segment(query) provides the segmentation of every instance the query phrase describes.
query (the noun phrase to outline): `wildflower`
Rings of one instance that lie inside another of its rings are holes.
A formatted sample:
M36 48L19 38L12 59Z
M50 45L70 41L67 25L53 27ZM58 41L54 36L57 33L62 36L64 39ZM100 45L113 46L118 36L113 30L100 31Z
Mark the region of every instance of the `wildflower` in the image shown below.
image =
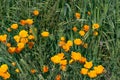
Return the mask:
M61 37L60 39L61 41L65 41L65 37Z
M67 60L61 60L60 63L60 65L67 65Z
M6 45L7 47L11 47L11 43L7 43Z
M21 49L23 49L25 45L26 44L19 42L21 43L17 43L17 47Z
M84 65L85 68L90 69L93 65L92 61L88 62L86 61Z
M82 44L82 40L80 39L75 39L74 42L75 45L81 45Z
M9 53L13 54L15 51L16 47L9 47L8 50Z
M62 71L66 71L66 65L61 65L60 68Z
M10 73L8 72L4 73L2 73L2 76L4 80L8 79L9 77L10 79Z
M18 69L19 68L15 69L15 72L19 73L21 71Z
M95 23L92 25L93 30L94 29L98 29L99 28L99 24Z
M21 52L23 48L16 47L15 51L16 53L20 53Z
M80 36L84 36L85 34L86 33L82 30L79 31Z
M41 33L42 37L48 37L49 36L49 32L47 31L45 31Z
M91 13L89 10L87 13L90 17Z
M28 36L28 32L26 30L22 30L19 32L19 36L23 38L27 37Z
M76 19L80 19L80 13L75 13L75 15Z
M69 64L71 64L74 60L72 58L70 61L69 59Z
M35 16L39 15L39 11L38 10L34 10L33 13Z
M92 71L88 72L88 76L91 78L93 78L97 77L96 71L94 70L90 70Z
M89 30L89 26L88 25L84 25L83 28L83 30L87 32Z
M11 32L11 29L9 28L6 29L8 30L6 31Z
M88 48L88 44L86 43L84 43L83 46L84 48Z
M94 36L97 36L98 34L97 30L96 32L95 30L93 33Z
M59 73L55 78L55 80L61 80L61 75Z
M80 63L84 63L88 60L84 57L80 57L82 58L79 60Z
M43 71L44 73L48 72L49 69L48 66L43 66Z
M81 54L78 52L72 52L71 54L71 58L76 61L81 59Z
M16 62L14 62L10 63L14 66L16 66Z
M66 44L61 47L67 52L70 50L70 46Z
M28 38L29 40L33 40L34 38L34 36L33 35L29 35Z
M12 24L11 27L13 29L17 29L18 28L18 24Z
M64 53L60 53L56 55L52 57L51 56L51 61L56 64L60 63L61 60L64 59Z
M2 42L6 42L7 38L7 35L5 33L4 35L0 35L0 41Z
M27 19L25 22L26 24L31 25L33 24L33 19Z
M2 64L0 68L0 72L4 73L7 72L8 69L8 65L6 64Z
M64 41L60 41L58 44L60 47L66 44Z
M84 68L82 68L80 72L81 74L86 75L88 73L88 69Z
M73 45L73 42L70 40L68 40L66 44L66 45L71 46Z
M101 65L94 67L94 70L96 71L96 75L97 73L98 75L103 73L104 71L104 67Z
M77 27L75 26L71 29L75 32L77 31Z
M20 40L20 36L19 35L15 35L14 38L14 40L18 43Z
M28 42L28 46L31 50L34 45L34 42Z
M22 38L21 37L20 42L25 44L28 43L28 38Z
M32 74L36 73L36 70L35 69L31 69L30 71Z
M23 26L26 24L26 20L20 20L20 24Z

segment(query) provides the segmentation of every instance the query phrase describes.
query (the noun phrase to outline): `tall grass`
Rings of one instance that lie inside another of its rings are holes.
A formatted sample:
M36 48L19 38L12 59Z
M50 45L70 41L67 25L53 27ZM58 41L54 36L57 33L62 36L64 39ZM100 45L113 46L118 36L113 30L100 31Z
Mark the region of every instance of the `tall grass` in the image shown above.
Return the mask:
M8 53L7 48L3 43L0 43L0 62L1 66L4 63L8 64L11 76L9 80L54 80L57 74L61 74L62 76L62 80L93 80L89 78L89 77L81 75L79 70L83 67L81 65L76 63L76 64L68 66L70 68L66 71L61 71L58 66L53 64L50 59L52 56L58 53L63 51L58 45L61 36L65 36L67 41L68 40L72 40L72 41L76 38L82 38L83 41L88 43L89 48L85 49L84 49L80 47L73 47L72 46L71 51L76 51L81 52L82 55L86 57L89 61L93 61L94 65L98 65L100 64L104 66L105 68L105 73L101 75L94 79L95 80L118 80L120 79L119 74L120 76L120 54L119 56L120 48L120 15L120 10L119 12L120 6L120 1L118 0L55 0L4 0L0 0L0 34L8 34L8 41L11 40L11 39L14 35L19 33L20 29L15 31L11 33L7 32L7 28L10 27L11 24L16 23L20 24L19 23L21 19L25 19L30 18L34 19L34 23L33 27L37 28L37 33L36 31L35 35L37 39L34 46L31 50L27 48L24 49L21 53L12 55ZM92 35L92 31L87 32L87 34L83 37L85 38L79 37L79 35L78 34L73 32L72 29L73 26L77 26L79 30L86 24L90 25L92 27L93 23L98 23L100 26L99 33L96 37ZM50 37L48 38L42 38L40 34L42 33L40 32L45 31L45 30L50 32ZM43 65L48 65L49 67L49 72L45 73L42 72ZM40 15L36 17L31 13L36 9L40 11ZM76 12L79 12L81 14L81 18L78 20L76 20L75 15ZM30 71L33 68L37 70L37 74L31 74ZM14 67L11 64L12 62L16 62L18 66ZM20 73L16 73L15 71L16 67L20 69ZM90 16L86 13L89 11L91 13Z

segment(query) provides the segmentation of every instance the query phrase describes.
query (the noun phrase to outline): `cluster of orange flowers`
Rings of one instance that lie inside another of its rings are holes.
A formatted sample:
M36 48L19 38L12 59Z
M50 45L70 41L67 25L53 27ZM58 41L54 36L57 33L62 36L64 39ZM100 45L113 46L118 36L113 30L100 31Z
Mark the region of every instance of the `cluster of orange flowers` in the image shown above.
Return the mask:
M5 33L4 35L0 35L0 42L1 42L5 43L7 39L7 35Z
M17 53L21 52L24 48L27 43L30 49L33 47L34 43L35 42L28 42L35 39L34 38L34 37L31 33L30 36L26 30L21 30L18 35L16 35L13 37L17 44L17 45L18 46L14 47L9 44L11 43L7 44L8 48L8 52L11 53L11 54L16 52Z
M34 40L34 36L33 36L31 28L30 27L30 31L29 32L25 30L24 29L19 32L19 34L15 35L13 36L15 37L13 37L16 43L17 43L16 48L15 46L11 46L11 43L7 42L9 43L6 43L6 45L8 48L8 52L12 54L16 52L16 53L20 53L25 47L27 43L29 45L27 46L31 49L33 47L34 43L32 40ZM20 20L20 23L22 26L29 25L29 26L33 24L34 23L33 19L27 19L25 20ZM12 24L9 29L8 27L7 30L9 32L11 32L13 30L14 30L18 29L19 25L16 23ZM0 41L5 42L6 42L7 36L8 35L0 35ZM34 10L33 13L35 16L39 15L39 11L38 10Z
M85 67L81 69L80 73L84 75L88 75L90 78L94 78L98 76L96 75L99 75L103 73L104 71L104 67L101 65L95 66L93 70L89 70L91 67L92 69L93 64L91 60L90 62L85 62L84 66Z
M60 64L60 66L61 70L66 71L66 68L67 64L72 64L74 62L81 62L79 63L84 64L84 69L83 67L80 71L80 73L84 75L88 75L90 78L94 78L98 76L96 75L99 75L103 73L104 71L104 67L101 65L95 66L93 70L87 70L93 67L93 65L92 61L88 62L86 58L82 56L80 52L73 52L72 50L71 54L71 58L68 62L67 58L66 60L65 57L64 53L59 53L51 57L51 61L55 64Z
M81 69L80 72L82 75L87 75L91 78L95 78L96 77L104 72L104 67L102 65L94 66L94 68L92 71L91 67L92 69L93 65L92 61L88 61L85 57L82 56L80 52L76 52L72 51L70 55L71 55L71 59L69 60L68 61L65 57L65 54L62 52L55 55L51 57L51 61L55 64L59 64L60 65L60 69L63 71L66 71L67 67L67 65L70 65L75 62L78 62L84 65L84 68ZM61 37L59 42L58 45L66 52L70 51L70 49L73 45L73 43L78 46L82 46L81 45L85 48L89 47L88 46L88 44L83 42L82 39L78 38L74 39L73 41L71 40L66 41L65 37ZM88 25L84 25L80 31L79 32L80 36L83 37L84 37L86 33L90 30L90 26ZM99 28L99 24L96 23L92 25L93 30L93 32L94 30L93 35L97 36L98 35L97 30ZM56 77L56 80L60 80L61 79L61 75L59 73ZM79 31L77 30L79 29L75 26L71 29L75 32ZM78 13L75 14L76 19L80 19L80 14Z
M8 65L6 64L2 64L0 67L0 77L1 77L5 80L9 78L10 78L10 73L8 71Z

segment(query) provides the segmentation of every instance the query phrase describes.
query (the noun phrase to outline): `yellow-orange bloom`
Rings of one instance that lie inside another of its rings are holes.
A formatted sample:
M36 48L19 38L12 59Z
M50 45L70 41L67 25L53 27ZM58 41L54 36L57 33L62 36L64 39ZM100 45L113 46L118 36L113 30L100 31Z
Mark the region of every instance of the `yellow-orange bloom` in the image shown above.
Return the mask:
M10 63L14 66L16 66L16 62L14 62Z
M76 19L80 19L80 13L75 13L75 15Z
M60 68L62 71L66 71L66 65L61 65Z
M7 43L6 45L7 47L11 47L11 43Z
M19 36L24 38L25 37L29 36L28 35L28 32L26 30L22 30L19 32Z
M25 22L26 24L31 25L33 24L33 19L27 19Z
M48 37L49 36L49 32L47 31L45 31L41 33L42 37Z
M25 46L25 44L20 42L21 43L17 43L17 47L21 49L23 49Z
M88 25L84 25L83 28L83 30L87 32L89 30L89 26Z
M65 37L61 37L60 39L61 41L65 41Z
M18 43L20 40L20 36L19 35L15 35L14 38L14 40Z
M0 72L4 73L7 72L8 69L8 65L6 64L2 64L0 68Z
M18 69L19 68L15 69L15 72L19 73L21 71Z
M103 73L104 71L104 67L101 65L97 65L99 66L94 67L94 70L96 71L96 75L97 73L98 75Z
M81 45L82 44L82 40L80 39L75 39L74 42L75 45Z
M64 53L60 53L56 55L52 57L51 56L51 61L56 64L60 63L61 60L64 59Z
M20 42L25 44L28 43L28 38L22 38L21 37Z
M60 41L58 44L60 47L66 44L64 41Z
M35 69L31 69L30 71L32 74L36 73L36 70Z
M80 36L84 36L85 35L85 31L81 30L79 32Z
M55 78L55 80L61 80L61 75L59 73Z
M10 32L11 32L11 28L7 28L7 31Z
M80 63L84 63L88 60L84 57L80 57L82 58L79 60Z
M99 24L96 23L92 25L93 30L94 29L98 29L100 27Z
M70 50L70 46L66 44L61 47L67 52Z
M28 38L29 40L33 40L34 38L34 36L33 35L29 35Z
M86 61L84 65L85 68L90 69L93 65L92 61L88 62Z
M67 65L67 60L61 60L60 63L60 65Z
M2 73L1 78L2 76L4 80L8 79L9 77L10 79L10 73L8 72L4 73Z
M17 29L18 28L18 24L12 24L11 27L13 29Z
M77 27L75 26L71 29L75 32L77 31Z
M93 33L94 36L97 36L98 34L97 30L96 32L95 30Z
M90 17L91 13L89 10L87 13Z
M74 60L72 58L70 61L69 59L69 64L71 64Z
M77 61L81 59L81 54L78 52L72 52L71 54L71 58L76 61Z
M6 42L7 38L7 35L5 33L4 35L0 35L0 41L2 42Z
M20 20L20 24L23 26L26 24L26 20Z
M66 45L71 46L73 45L73 42L70 40L68 40L66 44Z
M9 53L13 54L15 52L16 48L17 47L9 47L8 50Z
M34 45L34 42L28 42L28 46L31 50Z
M48 66L43 66L43 71L44 73L48 72L49 69Z
M88 76L91 78L93 78L97 77L96 71L94 70L90 70L92 71L88 72Z
M39 15L39 11L38 10L34 10L33 13L35 16Z
M86 43L84 43L83 46L84 48L88 48L88 44Z
M86 75L88 73L88 69L84 68L82 68L80 72L81 74Z

